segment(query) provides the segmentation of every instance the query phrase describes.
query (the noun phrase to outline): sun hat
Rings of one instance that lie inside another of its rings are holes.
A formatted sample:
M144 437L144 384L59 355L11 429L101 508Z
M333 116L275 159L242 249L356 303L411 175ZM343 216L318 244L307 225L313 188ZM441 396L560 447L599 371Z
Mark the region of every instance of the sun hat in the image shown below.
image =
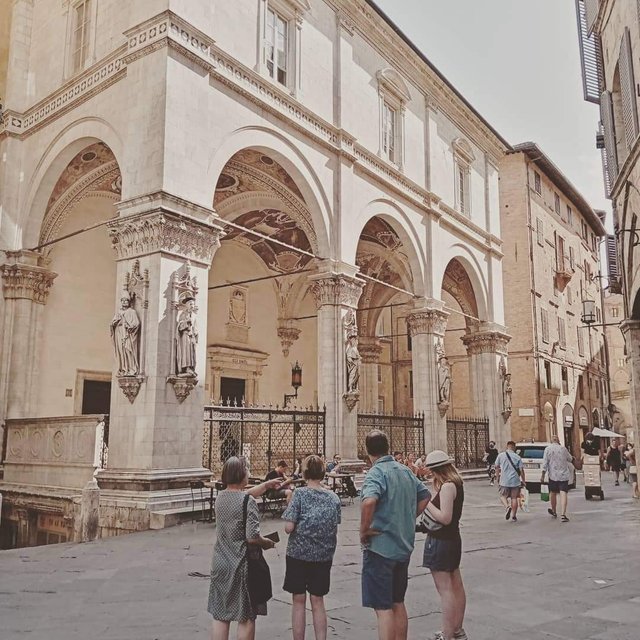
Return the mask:
M447 453L441 450L434 450L427 455L425 463L425 466L429 468L434 468L446 465L447 464L452 464L456 461L449 457Z

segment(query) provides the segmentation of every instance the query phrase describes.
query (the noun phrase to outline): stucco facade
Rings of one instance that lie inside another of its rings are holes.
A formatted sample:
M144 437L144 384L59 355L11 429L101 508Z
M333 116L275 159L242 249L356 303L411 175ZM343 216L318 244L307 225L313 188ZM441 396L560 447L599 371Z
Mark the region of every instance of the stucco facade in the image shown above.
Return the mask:
M455 407L488 418L491 435L501 441L510 432L501 391L500 363L506 366L507 333L504 319L498 165L508 145L428 62L367 2L284 0L197 3L183 0L93 1L79 14L81 3L14 1L5 110L0 134L0 154L13 160L2 165L0 238L5 254L0 413L6 420L82 414L86 382L111 380L109 466L98 473L103 532L148 527L152 511L190 481L209 475L202 467L202 411L205 404L219 401L231 379L247 403L277 404L289 390L292 361L304 363L304 379L297 402L326 408L326 449L355 459L357 414L364 410L424 412L425 448L447 448L446 416ZM108 330L125 288L141 321L135 374L119 375ZM175 352L180 320L191 298L199 329L192 370L176 368ZM361 353L359 389L352 390L345 350L354 311ZM438 359L443 352L462 363L445 403L439 395ZM274 67L268 29L275 18L287 37ZM12 481L12 459L19 447L9 441L4 490ZM77 45L78 20L87 42Z

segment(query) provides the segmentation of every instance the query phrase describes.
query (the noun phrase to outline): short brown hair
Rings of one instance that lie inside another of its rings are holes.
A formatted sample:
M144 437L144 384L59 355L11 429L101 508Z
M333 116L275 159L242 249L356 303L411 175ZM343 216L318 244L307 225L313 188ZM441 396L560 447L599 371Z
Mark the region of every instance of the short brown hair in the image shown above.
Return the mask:
M322 480L325 475L325 467L320 457L316 455L311 455L304 459L302 464L303 476L305 480Z
M285 460L281 460L277 463L276 468L280 467L281 468L288 468L288 465L286 461Z
M233 456L228 459L224 464L221 477L222 482L226 485L237 485L243 482L247 473L246 459Z
M368 454L374 456L381 456L389 454L389 442L385 433L379 430L375 429L367 434L365 442L366 449Z

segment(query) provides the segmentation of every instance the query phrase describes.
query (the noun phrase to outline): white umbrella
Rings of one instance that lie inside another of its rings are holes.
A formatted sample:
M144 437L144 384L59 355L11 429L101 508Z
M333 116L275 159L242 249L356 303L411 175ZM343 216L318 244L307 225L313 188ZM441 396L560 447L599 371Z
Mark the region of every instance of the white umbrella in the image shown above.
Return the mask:
M613 431L597 427L592 430L593 435L602 437L611 438L621 438L626 437Z

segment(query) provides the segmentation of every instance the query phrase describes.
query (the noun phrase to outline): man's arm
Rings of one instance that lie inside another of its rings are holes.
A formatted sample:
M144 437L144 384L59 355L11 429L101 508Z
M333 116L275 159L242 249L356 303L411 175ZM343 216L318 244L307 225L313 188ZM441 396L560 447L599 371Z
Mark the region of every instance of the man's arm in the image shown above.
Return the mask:
M362 544L367 544L371 536L376 535L377 532L371 528L377 502L377 498L370 497L364 499L361 504L360 540Z

